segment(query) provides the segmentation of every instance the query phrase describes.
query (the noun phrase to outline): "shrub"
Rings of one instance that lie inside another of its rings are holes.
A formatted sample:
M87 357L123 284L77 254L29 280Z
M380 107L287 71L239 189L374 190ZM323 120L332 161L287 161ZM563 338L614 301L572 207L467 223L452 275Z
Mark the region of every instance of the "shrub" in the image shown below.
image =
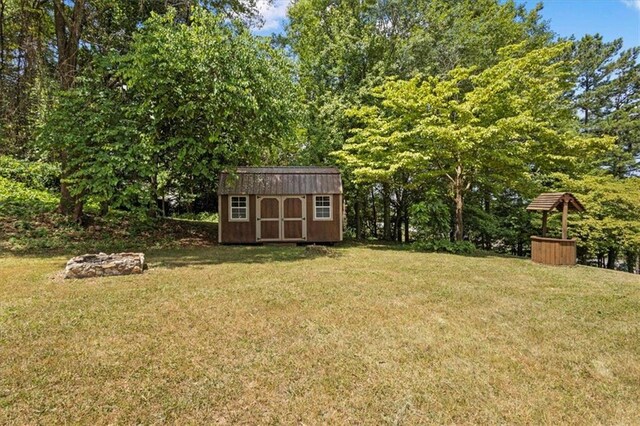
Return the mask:
M420 202L411 206L410 215L413 221L414 233L417 240L424 240L436 238L444 239L449 234L451 213L448 205L444 200L445 196L432 191L425 194L425 201Z
M476 249L472 243L467 241L457 242L459 241L454 242L444 239L437 240L419 241L411 244L411 248L416 251L437 252L443 252L455 254L472 254Z
M17 182L0 176L0 216L13 216L23 218L29 218L30 216L54 210L58 202L58 198L46 190L34 189L21 182Z
M15 182L19 182L29 188L40 190L58 190L60 182L60 168L52 164L41 162L30 162L22 160L18 160L8 156L0 156L0 176Z

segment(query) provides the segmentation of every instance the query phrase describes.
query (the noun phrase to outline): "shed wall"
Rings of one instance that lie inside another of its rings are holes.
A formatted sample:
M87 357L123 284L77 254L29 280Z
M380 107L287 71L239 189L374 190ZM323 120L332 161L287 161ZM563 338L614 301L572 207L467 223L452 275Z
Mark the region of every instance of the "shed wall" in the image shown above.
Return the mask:
M220 239L222 243L256 243L256 199L255 195L249 195L249 221L245 222L234 222L229 221L229 195L221 195L221 200L219 211L219 219L222 226L221 229Z
M332 220L314 220L314 198L313 194L307 194L305 198L307 203L306 210L306 217L307 235L306 242L340 242L342 235L341 230L342 222L341 218L342 210L341 195L337 194L331 195L332 199ZM255 195L249 195L249 222L233 222L229 221L229 195L220 195L219 218L221 226L220 231L220 243L256 243L256 204L257 200Z
M334 194L332 197L332 214L333 220L329 221L317 221L313 220L314 210L314 199L313 195L307 195L307 242L336 242L341 241L341 222L340 218L342 213L341 198L339 194Z

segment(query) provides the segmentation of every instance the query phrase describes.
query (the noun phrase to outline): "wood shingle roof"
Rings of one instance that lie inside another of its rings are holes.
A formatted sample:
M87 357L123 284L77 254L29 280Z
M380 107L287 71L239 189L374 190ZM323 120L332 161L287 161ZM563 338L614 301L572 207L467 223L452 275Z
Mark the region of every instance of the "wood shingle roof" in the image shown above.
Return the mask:
M530 211L545 211L549 212L555 209L562 210L563 202L566 198L568 202L568 208L573 211L584 212L585 210L584 206L570 193L566 192L557 192L555 193L542 193L531 202L527 208Z

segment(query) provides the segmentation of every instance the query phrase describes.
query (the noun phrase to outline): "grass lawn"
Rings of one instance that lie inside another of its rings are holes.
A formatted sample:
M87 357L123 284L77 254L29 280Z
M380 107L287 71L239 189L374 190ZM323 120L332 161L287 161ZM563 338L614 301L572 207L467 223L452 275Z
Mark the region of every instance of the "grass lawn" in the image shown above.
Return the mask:
M306 256L303 247L215 247L147 252L150 270L139 276L63 281L59 274L67 257L0 256L0 424L50 423L354 423L358 424L401 423L640 423L640 276L585 267L568 268L539 266L521 259L416 253L375 246L337 247L335 256Z

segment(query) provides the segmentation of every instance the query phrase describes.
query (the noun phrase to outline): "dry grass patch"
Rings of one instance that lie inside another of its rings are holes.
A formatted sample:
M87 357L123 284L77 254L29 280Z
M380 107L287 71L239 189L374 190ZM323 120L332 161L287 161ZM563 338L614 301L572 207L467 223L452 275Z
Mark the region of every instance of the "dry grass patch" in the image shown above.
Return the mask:
M298 247L213 247L147 253L151 269L144 275L65 281L56 276L67 258L0 257L0 423L395 423L640 423L640 277L585 267L557 268L536 265L524 260L496 257L479 258L356 247L335 249L335 256L309 256Z

